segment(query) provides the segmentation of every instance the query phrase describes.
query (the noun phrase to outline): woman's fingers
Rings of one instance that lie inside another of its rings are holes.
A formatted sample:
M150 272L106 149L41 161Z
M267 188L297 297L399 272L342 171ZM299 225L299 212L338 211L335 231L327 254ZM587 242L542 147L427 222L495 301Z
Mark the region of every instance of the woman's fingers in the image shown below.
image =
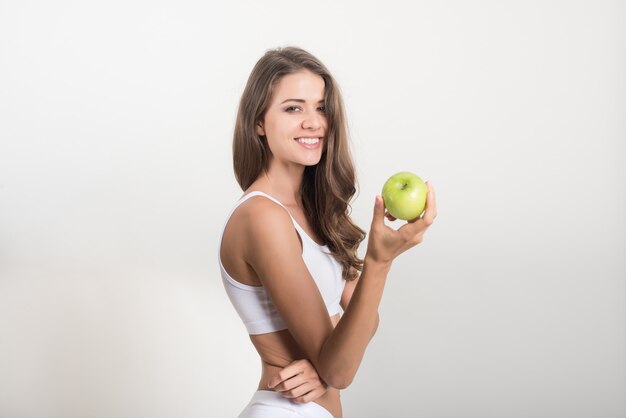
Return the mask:
M300 385L289 390L283 391L280 392L281 396L290 399L301 397L306 395L314 389L317 388L309 382L305 382Z
M397 218L392 215L387 211L385 213L385 217L390 221L395 221Z
M306 359L301 359L293 362L279 372L270 382L268 386L281 394L281 396L294 400L296 402L309 402L323 395L327 391L327 386L320 378L312 364Z
M432 224L437 214L436 203L436 198L434 188L427 182L429 189L426 205L423 215L419 218L408 222L398 230L401 242L400 247L402 252L422 242L424 233Z
M306 359L301 359L293 362L284 368L269 382L268 387L280 392L284 392L292 390L300 386L305 383L309 383L315 387L324 387L324 385L312 364Z
M412 235L422 234L434 221L437 214L436 201L436 197L434 189L430 182L427 182L428 187L429 191L426 198L426 202L425 209L423 214L420 218L410 221L405 225L410 232L408 232Z
M302 361L296 360L291 363L284 368L279 371L268 383L268 388L273 388L293 377L300 374L304 372L304 366L307 364Z
M273 387L274 390L278 392L285 392L290 391L300 386L308 381L307 377L303 374L298 374L288 379Z
M434 188L430 182L427 183L429 190L426 201L426 207L422 219L425 219L426 225L431 225L433 222L437 214L436 201L436 194Z
M325 393L325 390L321 389L314 389L309 392L299 397L293 399L294 402L299 403L306 403L311 402L320 397Z
M377 229L381 228L385 226L384 222L385 210L384 204L383 200L381 196L377 195L375 199L374 211L372 221L372 228Z

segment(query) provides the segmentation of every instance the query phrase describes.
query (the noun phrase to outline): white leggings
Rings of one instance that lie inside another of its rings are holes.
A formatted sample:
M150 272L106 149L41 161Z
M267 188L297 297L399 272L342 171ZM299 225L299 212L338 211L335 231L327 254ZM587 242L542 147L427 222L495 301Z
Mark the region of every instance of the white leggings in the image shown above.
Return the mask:
M332 414L322 406L314 402L310 402L302 404L295 403L288 399L281 396L278 392L265 390L257 390L254 394L250 402L237 418L333 418Z

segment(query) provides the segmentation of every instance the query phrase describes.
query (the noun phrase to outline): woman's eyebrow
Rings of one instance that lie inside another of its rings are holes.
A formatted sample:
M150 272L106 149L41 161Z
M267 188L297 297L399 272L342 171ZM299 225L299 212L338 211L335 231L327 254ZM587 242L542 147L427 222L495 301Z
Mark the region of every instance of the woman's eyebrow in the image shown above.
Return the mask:
M288 99L282 102L281 104L285 103L289 101L293 101L301 103L306 103L306 101L302 99L298 99L293 98L289 99ZM325 101L323 100L319 100L318 103L322 103Z

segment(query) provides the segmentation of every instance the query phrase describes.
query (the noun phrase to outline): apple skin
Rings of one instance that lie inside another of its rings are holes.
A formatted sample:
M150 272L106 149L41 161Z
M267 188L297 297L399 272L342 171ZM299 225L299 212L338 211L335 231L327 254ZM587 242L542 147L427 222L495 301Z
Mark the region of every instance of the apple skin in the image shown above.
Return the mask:
M410 172L404 171L393 175L387 180L383 186L381 195L385 206L390 214L396 218L404 220L413 220L419 217L423 212L425 207L428 188L424 181L418 176Z

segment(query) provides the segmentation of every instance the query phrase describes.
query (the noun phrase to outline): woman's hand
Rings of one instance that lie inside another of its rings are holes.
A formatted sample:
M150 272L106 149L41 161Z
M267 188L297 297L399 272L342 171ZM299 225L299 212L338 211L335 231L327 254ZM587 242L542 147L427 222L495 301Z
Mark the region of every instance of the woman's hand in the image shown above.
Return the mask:
M280 393L283 397L288 398L297 403L305 403L310 402L320 397L326 392L328 387L326 383L321 380L316 370L310 362L306 359L301 359L293 362L284 368L268 382L268 387Z
M385 210L383 201L377 197L372 224L370 229L367 252L366 256L377 262L386 263L390 263L399 255L405 251L422 242L424 233L433 222L437 214L435 192L430 182L426 182L429 190L427 194L426 204L423 216L409 221L397 230L387 226L384 222L384 217L392 221L397 219Z

